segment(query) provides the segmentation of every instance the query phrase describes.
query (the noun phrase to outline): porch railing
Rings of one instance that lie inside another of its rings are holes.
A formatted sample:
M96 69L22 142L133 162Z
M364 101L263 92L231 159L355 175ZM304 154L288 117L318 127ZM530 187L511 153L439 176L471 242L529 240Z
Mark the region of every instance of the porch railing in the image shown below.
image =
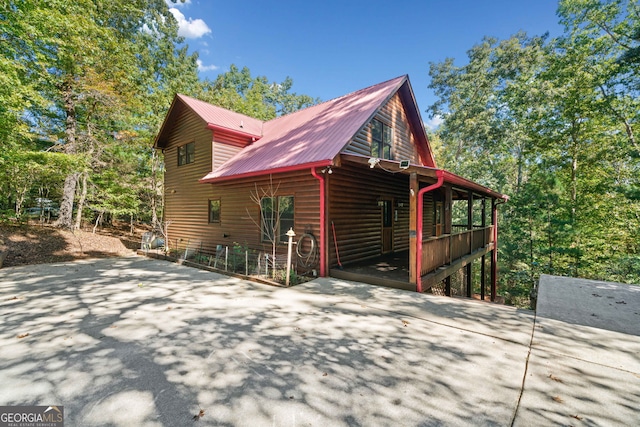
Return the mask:
M473 230L467 230L453 234L430 238L422 242L422 258L421 275L424 275L444 265L449 264L493 242L493 226L489 226L482 228L476 228Z

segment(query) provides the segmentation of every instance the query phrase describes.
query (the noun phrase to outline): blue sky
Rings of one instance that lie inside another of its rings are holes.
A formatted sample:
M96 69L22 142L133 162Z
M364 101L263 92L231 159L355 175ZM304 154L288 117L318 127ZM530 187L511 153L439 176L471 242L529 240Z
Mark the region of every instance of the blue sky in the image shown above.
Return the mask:
M229 69L229 65L247 66L254 75L264 75L271 81L281 81L288 75L294 80L293 91L327 100L403 74L409 75L423 119L428 125L430 121L425 109L436 100L429 85L429 63L442 61L452 56L458 66L466 63L466 51L487 36L504 39L523 29L530 35L540 35L548 31L552 37L562 33L556 14L557 0L397 0L393 1L327 0L320 2L297 0L262 1L204 0L188 0L184 3L176 3L168 2L190 49L200 53L200 76L214 79L216 75Z

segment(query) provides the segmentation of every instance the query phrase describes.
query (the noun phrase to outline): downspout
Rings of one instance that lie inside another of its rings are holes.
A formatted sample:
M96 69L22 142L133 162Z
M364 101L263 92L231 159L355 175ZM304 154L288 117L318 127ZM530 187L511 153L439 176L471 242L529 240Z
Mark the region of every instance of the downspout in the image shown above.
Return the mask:
M416 282L416 292L423 292L421 280L422 252L423 221L423 195L442 186L444 182L444 171L439 169L436 172L438 178L437 182L418 191L418 207L417 214L418 218L417 229L417 254L416 267L417 271Z
M495 300L497 289L497 265L498 243L498 220L497 209L498 205L506 203L506 199L500 199L500 201L496 200L497 201L493 204L492 215L492 222L494 227L493 231L494 249L492 253L492 261L491 265L492 269L491 274L492 278L491 289L491 301L494 302Z
M318 175L315 167L311 169L311 173L315 178L319 180L320 190L320 277L326 277L326 256L325 252L326 244L326 229L325 225L326 221L325 204L325 179L324 175Z

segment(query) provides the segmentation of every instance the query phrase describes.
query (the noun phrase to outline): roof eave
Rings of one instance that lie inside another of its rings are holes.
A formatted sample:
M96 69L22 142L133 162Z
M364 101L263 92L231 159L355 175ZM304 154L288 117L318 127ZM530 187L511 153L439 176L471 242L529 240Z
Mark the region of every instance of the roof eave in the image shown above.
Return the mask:
M250 139L254 142L261 138L263 135L258 135L238 130L225 127L211 123L207 123L206 128L215 131L224 132L236 136Z
M176 108L177 102L180 98L179 98L178 94L175 94L172 101L169 109L155 138L153 147L156 149L164 149L166 146L165 137L164 135L167 130L168 126L169 119L172 115L175 108Z
M206 175L206 176L199 180L200 183L216 183L233 180L239 180L241 179L258 177L273 174L291 172L320 167L334 166L334 160L329 159L319 161L276 168L252 171L239 174L215 176L213 172Z

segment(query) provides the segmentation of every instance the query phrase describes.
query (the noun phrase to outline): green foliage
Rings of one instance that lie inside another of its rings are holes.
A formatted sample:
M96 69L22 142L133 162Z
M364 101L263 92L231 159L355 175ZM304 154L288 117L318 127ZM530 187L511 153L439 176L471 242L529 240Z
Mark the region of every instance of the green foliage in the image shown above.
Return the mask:
M485 39L469 51L468 65L457 67L452 59L431 66L432 87L440 99L428 111L445 119L438 135L442 142L436 154L440 165L492 187L512 197L501 209L500 268L502 289L508 300L515 301L524 296L542 273L638 283L637 264L639 250L640 206L639 200L640 152L636 137L640 115L640 78L635 65L640 17L636 1L562 0L557 13L566 30L562 37L551 40L519 34L507 40Z
M204 82L201 91L197 94L198 98L216 105L262 120L270 120L279 115L287 114L305 107L315 104L319 101L306 95L299 95L295 93L290 93L293 83L292 79L288 76L282 83L270 82L265 76L252 77L250 71L246 66L241 69L232 64L228 72L220 74L213 82L209 81Z
M289 77L283 83L269 83L265 76L253 78L247 68L240 70L235 66L212 82L198 79L197 54L189 54L184 39L178 36L178 25L164 0L118 0L99 2L88 0L69 1L11 0L0 4L0 198L0 209L16 209L19 213L25 203L43 195L60 201L60 226L73 227L72 214L75 206L87 219L103 214L112 218L136 216L158 224L161 213L163 170L160 159L150 146L175 93L208 97L217 104L263 119L271 118L317 102L309 97L291 93L292 81Z

